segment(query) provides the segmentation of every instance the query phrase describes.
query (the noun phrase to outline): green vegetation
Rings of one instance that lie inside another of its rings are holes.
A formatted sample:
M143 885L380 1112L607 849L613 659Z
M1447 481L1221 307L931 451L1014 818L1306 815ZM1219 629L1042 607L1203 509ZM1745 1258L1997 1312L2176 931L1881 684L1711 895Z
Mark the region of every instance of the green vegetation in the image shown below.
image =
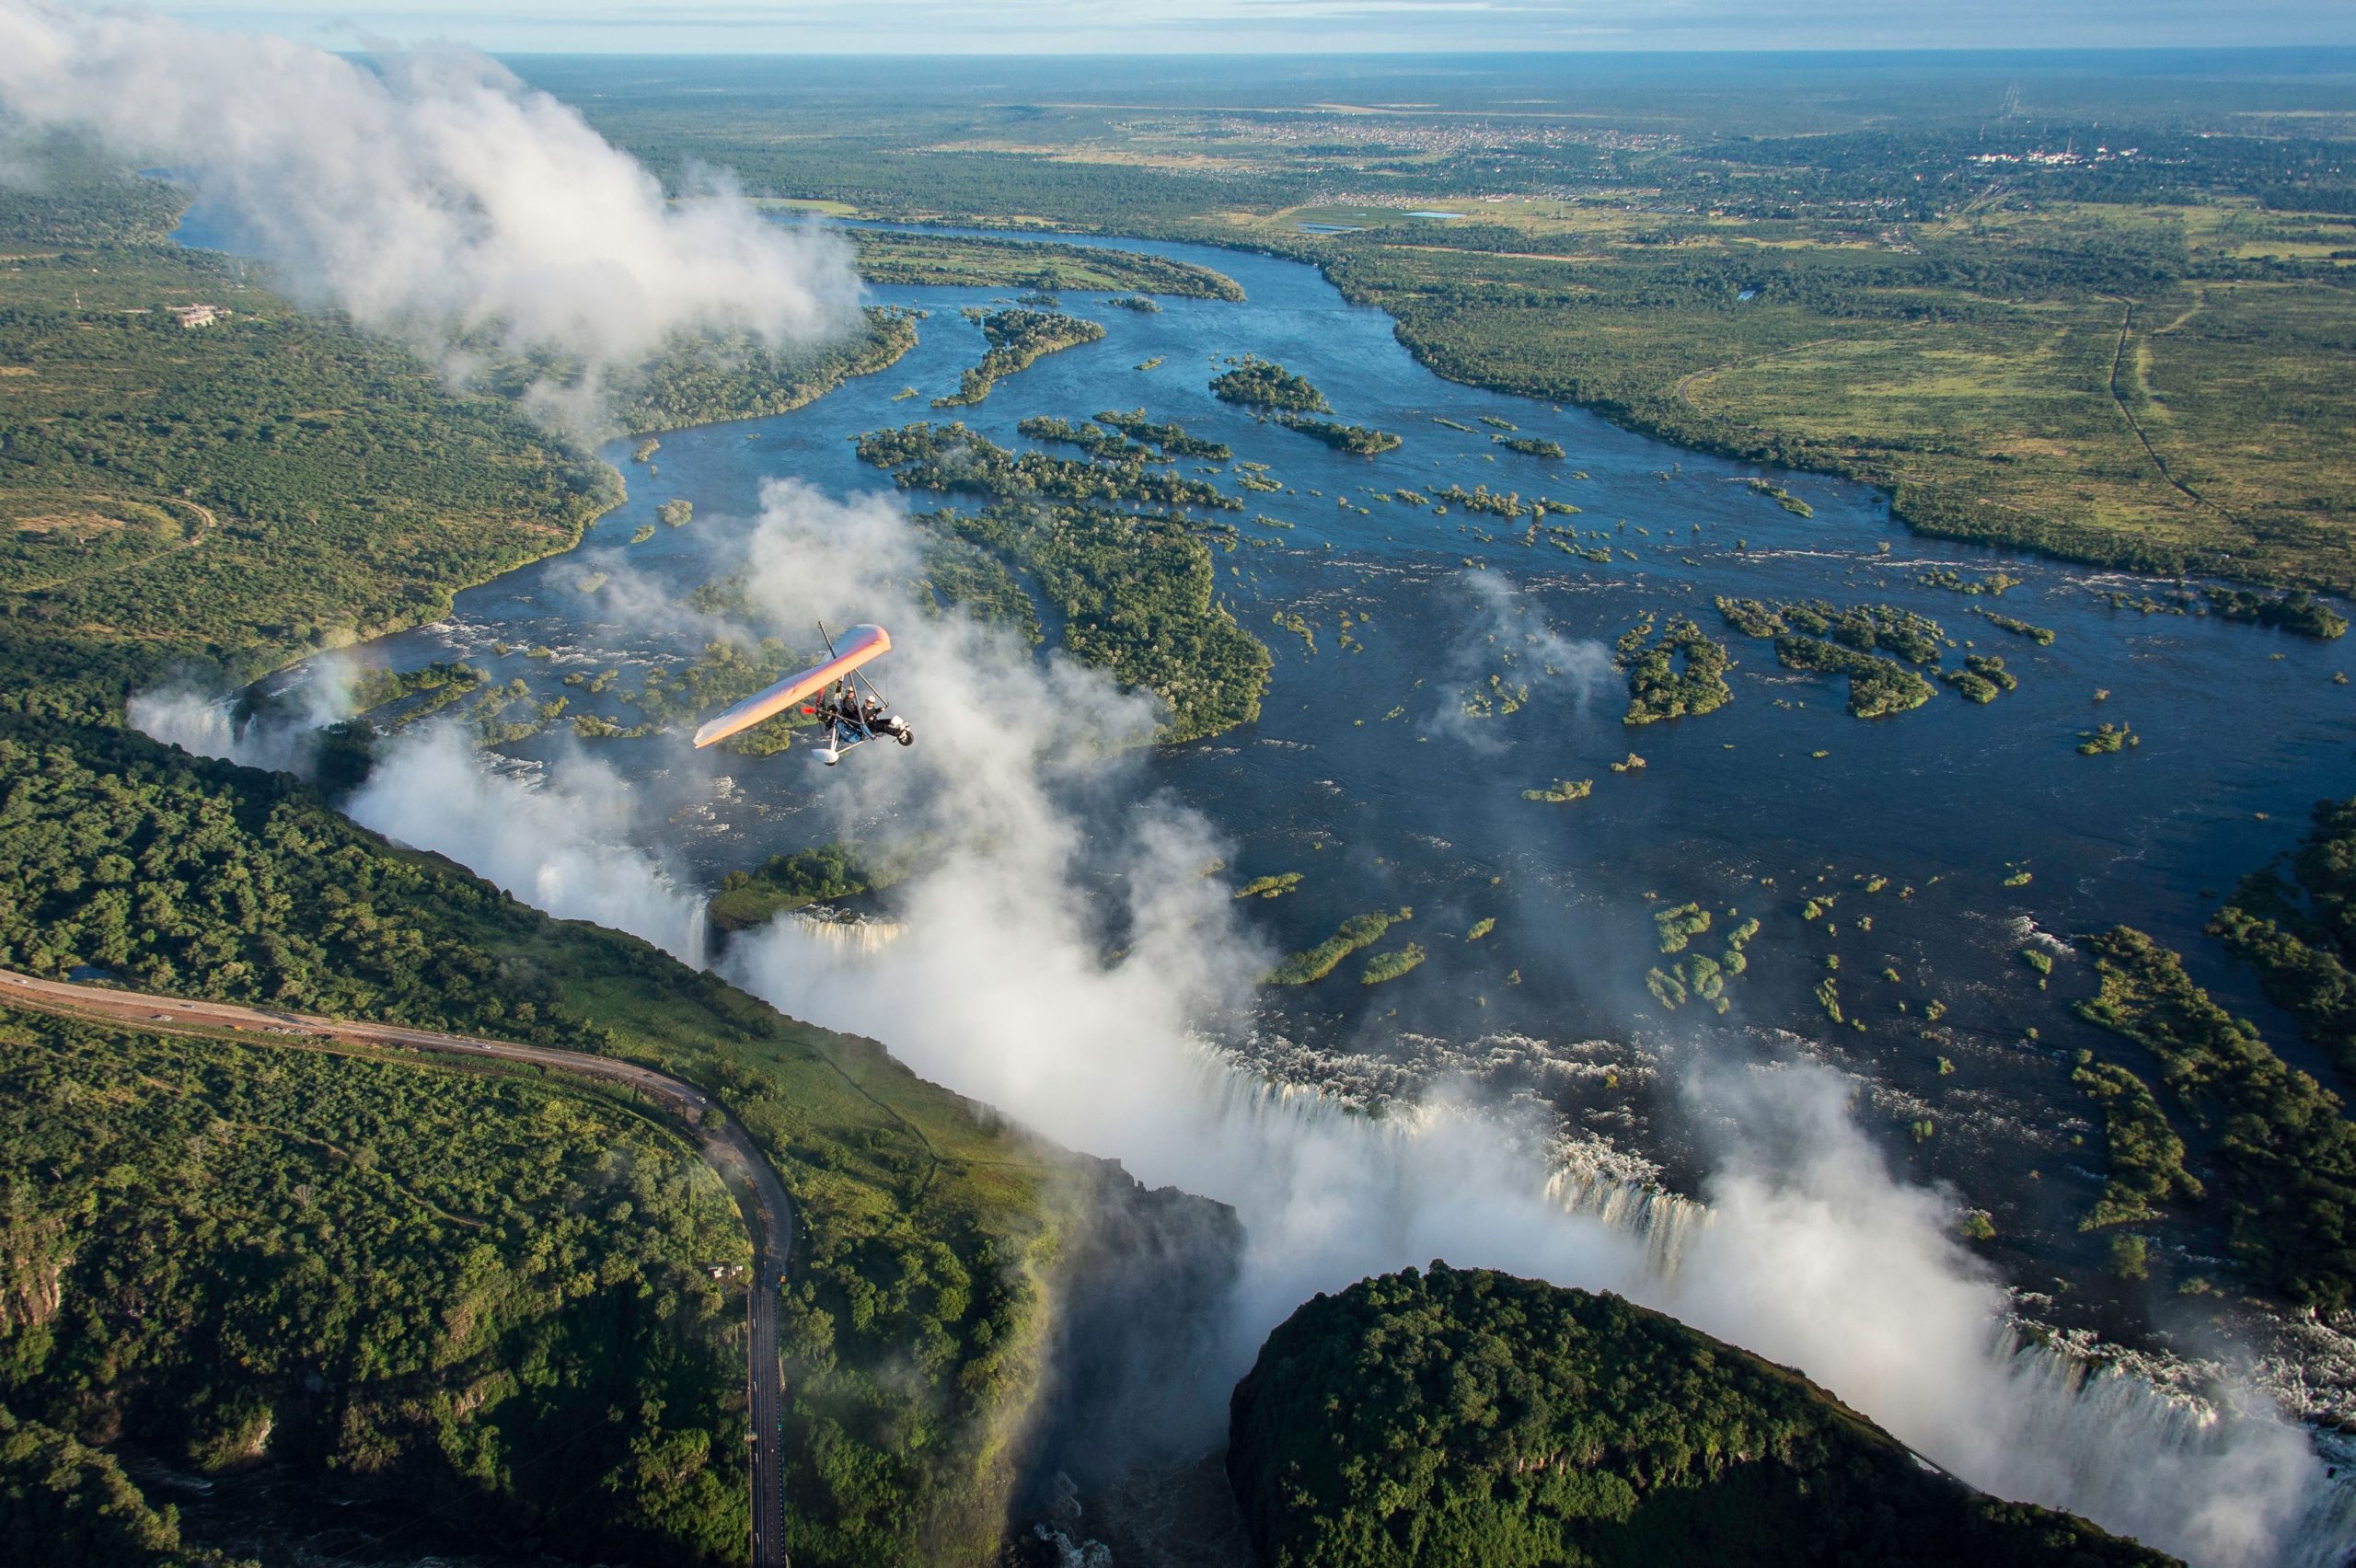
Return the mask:
M1117 410L1100 411L1093 417L1096 424L1119 432L1132 440L1156 446L1167 456L1197 458L1213 462L1225 462L1232 456L1231 449L1225 444L1190 436L1179 423L1151 421L1141 408L1125 413Z
M1017 432L1028 440L1062 443L1080 447L1091 458L1101 462L1139 464L1167 463L1172 458L1112 430L1090 422L1077 425L1062 418L1031 416L1018 421Z
M1361 976L1361 985L1368 986L1380 984L1402 976L1425 962L1426 954L1420 945L1411 941L1402 949L1376 955L1367 963Z
M1164 472L1135 458L1123 462L1080 462L1034 452L1011 453L960 422L942 426L919 421L893 430L872 431L858 438L857 454L864 462L891 470L901 488L981 495L1008 500L1037 498L1072 502L1125 502L1161 506L1240 511L1242 503L1207 484Z
M1970 700L1983 704L1992 702L2000 694L2016 689L2019 681L2006 670L2000 656L1971 653L1966 655L1965 667L1959 670L1941 670L1939 679L1956 687L1959 694Z
M2076 750L2083 755L2096 755L2116 754L2140 745L2141 738L2124 724L2116 725L2105 721L2094 730L2079 732Z
M0 1557L20 1568L249 1568L214 1551L183 1544L176 1506L152 1507L113 1455L43 1423L22 1420L0 1405Z
M832 341L776 351L750 332L677 337L652 363L612 377L604 391L618 426L629 431L669 431L717 421L764 417L803 408L851 377L879 373L898 362L917 342L916 322L908 313L885 306L867 309L860 329ZM493 372L489 384L519 396L542 380L577 380L579 369L536 361Z
M1744 635L1765 638L1791 631L1826 639L1864 654L1887 651L1915 664L1936 664L1946 638L1938 622L1900 607L1880 604L1842 607L1817 600L1780 602L1720 597L1715 602L1724 619Z
M962 373L959 392L932 399L933 408L974 405L987 398L999 378L1017 373L1047 354L1104 338L1104 328L1095 323L1066 315L1022 309L983 310L971 306L963 314L979 325L988 346L979 364Z
M0 188L0 233L12 249L115 248L151 245L166 238L190 201L186 190L158 180L136 178L69 138L38 139L12 135L8 149L12 162L28 176Z
M2096 1059L2090 1051L2080 1051L2072 1080L2103 1105L2109 1167L2103 1193L2080 1228L2089 1230L2162 1218L2162 1205L2177 1196L2196 1202L2206 1195L2202 1184L2185 1169L2185 1146L2143 1080L2123 1066Z
M1934 130L1876 128L1848 135L1748 142L1714 134L1694 149L1599 159L1612 171L1572 202L1531 196L1491 223L1374 229L1303 245L1350 298L1392 313L1401 340L1440 375L1503 390L1583 403L1630 427L1729 455L1846 475L1888 488L1899 516L1921 531L2158 573L2220 573L2347 591L2356 577L2347 528L2356 500L2327 434L2351 422L2351 392L2314 393L2352 345L2345 270L2328 260L2239 255L2239 225L2260 219L2244 174L2221 170L2221 149L2150 130L2142 151L2169 160L2182 182L2167 193L2060 200L2025 189L1991 193L1980 147ZM1902 244L1882 243L1893 205L1913 210ZM1666 179L1686 211L1661 216ZM1592 168L1538 177L1596 183Z
M9 1193L10 1262L30 1292L0 1329L0 1401L60 1430L118 1434L198 1471L227 1470L266 1457L308 1474L427 1505L459 1528L537 1536L548 1550L688 1563L733 1561L748 1529L739 1312L713 1270L741 1274L752 1254L732 1199L684 1143L629 1106L537 1079L317 1051L166 1038L0 1009L0 1186Z
M1105 306L1120 308L1140 315L1161 314L1161 306L1151 299L1138 295L1127 295L1109 298L1102 302Z
M1137 251L1044 242L853 229L847 231L857 248L859 271L870 282L895 285L1028 287L1051 293L1126 290L1136 294L1241 301L1244 291L1231 279L1215 271ZM1126 308L1153 307L1150 300L1107 300Z
M2054 641L2056 634L2051 629L2036 626L2023 620L1981 609L1980 613L1994 626L2012 634L2027 638L2042 646L2049 646Z
M1355 455L1376 455L1397 448L1403 444L1403 438L1392 432L1362 426L1347 425L1296 414L1278 416L1277 422L1291 430L1312 437L1337 450Z
M1036 647L1045 640L1037 605L1004 560L963 538L935 535L925 548L925 576L917 585L919 605L935 616L954 608L979 622L1007 629L1027 645Z
M1708 637L1691 617L1674 615L1666 628L1649 646L1623 638L1621 651L1630 698L1623 722L1637 727L1662 720L1710 713L1733 699L1725 674L1734 665L1725 645Z
M2025 580L2000 570L1989 571L1982 575L1968 576L1952 567L1938 567L1918 574L1914 580L1918 585L1943 589L1969 596L1988 595L1999 597L2010 588L2020 585Z
M683 498L674 498L660 504L657 509L657 517L664 525L675 528L686 525L693 518L693 502Z
M2304 590L2294 590L2276 597L2233 589L2209 589L2206 598L2212 612L2225 618L2271 627L2319 640L2336 640L2347 631L2349 621Z
M1321 264L1352 301L1388 309L1409 349L1443 375L1600 411L1623 424L1765 464L1842 474L1888 488L1900 515L1918 529L2170 573L2182 570L2344 590L2356 576L2356 482L2343 458L2356 393L2339 371L2352 349L2346 116L2274 75L2195 67L2169 95L2106 69L2052 77L2028 113L1990 116L2014 80L2001 65L1912 64L1798 92L1773 73L1722 74L1703 92L1678 67L1562 73L1504 61L1444 85L1402 72L1362 86L1380 112L1304 99L1298 85L1234 81L1215 104L1157 77L1125 75L1102 104L961 95L918 106L902 90L866 105L745 79L719 93L621 89L589 63L546 61L530 68L678 185L695 162L733 167L752 190L830 199L873 216L1044 224L1239 243ZM1462 214L1449 223L1407 216L1429 203ZM1460 140L1469 116L1482 121L1481 146Z
M653 524L640 525L633 533L629 542L633 546L649 541L656 536L657 530Z
M1675 963L1649 968L1644 979L1647 990L1665 1010L1675 1010L1696 996L1723 1016L1728 1009L1731 1002L1725 991L1727 982L1748 970L1747 944L1761 929L1757 918L1743 919L1726 931L1726 947L1717 957L1687 950L1713 927L1712 914L1694 902L1654 912L1655 937L1663 956L1687 953Z
M170 670L237 685L306 651L441 617L456 590L569 547L621 493L610 468L562 448L501 397L453 391L435 372L390 343L293 308L208 254L144 247L110 252L102 259L28 256L10 261L0 295L0 664L8 673L0 709L99 717L118 711L124 693ZM185 330L162 307L193 299L231 306L228 319Z
M1593 787L1593 779L1558 780L1545 788L1522 790L1522 798L1529 801L1560 803L1566 803L1588 798Z
M1803 517L1812 517L1813 511L1810 503L1792 494L1786 490L1764 478L1753 478L1747 482L1753 491L1772 498L1784 510Z
M2255 971L2269 999L2292 1015L2304 1038L2326 1052L2343 1078L2356 1080L2356 801L2316 803L2310 828L2292 860L2290 879L2269 868L2245 877L2208 928Z
M1396 915L1379 912L1353 917L1344 922L1334 936L1314 948L1292 953L1263 980L1264 985L1306 985L1322 979L1351 954L1379 941L1392 924L1412 919L1412 908L1402 908Z
M2214 1144L2208 1155L2233 1216L2232 1251L2259 1279L2295 1303L2337 1312L2356 1298L2356 1131L2337 1097L2281 1060L2248 1022L2232 1018L2189 980L2177 956L2132 928L2122 927L2090 940L2101 979L2097 997L2077 1004L2083 1017L2146 1048L2158 1065L2163 1086Z
M1247 407L1321 414L1332 410L1323 395L1304 378L1287 371L1283 366L1247 354L1238 366L1212 379L1210 389L1220 400Z
M1484 917L1473 923L1468 929L1465 935L1465 940L1471 941L1483 940L1495 929L1496 922L1494 917Z
M1075 656L1106 670L1123 683L1154 691L1170 708L1161 739L1172 743L1195 740L1256 719L1274 663L1267 647L1240 627L1214 594L1217 580L1209 548L1182 519L1115 513L1096 507L999 505L976 513L941 512L923 519L929 527L1021 571L1059 615L1063 646ZM1006 578L1007 589L1029 602L1026 590ZM936 573L935 589L949 589Z
M1255 897L1273 899L1296 891L1303 880L1303 873L1289 871L1256 877L1246 883L1233 894L1238 899Z
M1990 1499L1919 1462L1904 1446L1798 1375L1620 1298L1436 1263L1312 1297L1271 1334L1232 1399L1227 1470L1260 1562L1267 1568L1421 1568L1425 1565L1587 1563L1732 1568L1799 1562L1938 1568L2001 1562L2025 1568L2159 1565L2171 1561L2063 1514Z
M1696 903L1690 903L1657 911L1653 916L1659 951L1663 955L1685 951L1692 938L1706 933L1712 927L1712 914Z
M1567 454L1560 444L1549 439L1498 434L1492 437L1493 442L1520 455L1550 460L1563 460Z
M1779 662L1789 668L1815 673L1845 674L1849 679L1847 710L1856 718L1870 719L1910 710L1930 700L1936 689L1928 680L1891 660L1861 653L1850 648L1809 637L1790 634L1776 637L1774 644Z
M721 930L733 932L761 926L780 914L816 904L831 904L883 890L905 879L912 869L912 851L887 857L872 856L854 844L838 841L772 857L756 869L727 872L707 908L708 918Z
M1003 1434L1033 1396L1043 1262L1063 1220L1060 1160L908 1072L872 1043L802 1026L629 936L537 914L438 858L398 850L348 823L295 779L191 758L131 733L0 719L0 963L49 974L88 962L147 987L566 1046L643 1060L722 1098L784 1178L803 1228L783 1322L791 1400L786 1421L795 1559L818 1563L986 1558L997 1544L1012 1476Z

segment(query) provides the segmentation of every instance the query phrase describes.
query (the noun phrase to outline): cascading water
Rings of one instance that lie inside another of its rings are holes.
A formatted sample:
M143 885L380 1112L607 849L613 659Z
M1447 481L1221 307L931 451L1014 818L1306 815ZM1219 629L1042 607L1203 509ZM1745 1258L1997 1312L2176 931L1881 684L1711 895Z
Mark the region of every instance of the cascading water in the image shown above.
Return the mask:
M1594 1218L1611 1228L1630 1234L1641 1240L1648 1265L1662 1281L1673 1280L1694 1237L1713 1217L1708 1205L1662 1189L1617 1180L1569 1165L1559 1168L1546 1181L1546 1198L1567 1213Z
M2265 1565L2269 1568L2345 1568L2356 1560L2356 1451L2338 1453L2334 1435L2292 1425L2267 1412L2232 1412L2184 1385L2222 1377L2224 1370L2138 1356L2141 1370L2123 1357L2080 1347L2016 1321L1999 1327L1987 1353L1999 1377L2011 1423L2005 1446L2018 1463L1993 1472L1976 1465L1966 1480L1999 1493L2115 1522L2155 1517L2154 1498L2228 1493L2239 1480L2258 1482L2303 1445L2319 1453L2325 1463L2324 1485L2310 1489L2293 1516L2202 1516L2186 1526L2189 1538L2165 1543L2199 1562ZM1687 1255L1717 1217L1710 1205L1666 1191L1602 1175L1573 1162L1561 1167L1547 1180L1547 1196L1566 1213L1591 1218L1636 1238L1660 1284L1672 1286Z
M837 918L824 913L797 912L792 918L803 935L828 948L837 960L855 963L871 960L904 934L905 927L897 922L870 918Z
M2270 1413L2235 1413L2200 1393L2165 1386L2107 1356L2094 1355L2008 1324L1997 1335L1990 1353L2004 1368L2018 1409L2026 1414L2025 1449L2037 1455L2036 1473L2014 1479L2004 1490L2038 1502L2059 1501L2094 1517L2131 1516L2141 1503L2177 1487L2196 1487L2222 1493L2240 1480L2261 1482L2292 1439L2323 1447L2318 1435L2278 1422ZM2272 1568L2340 1568L2356 1556L2356 1472L2338 1464L2327 1451L2325 1482L2310 1491L2295 1517L2272 1523ZM2209 1542L2217 1561L2245 1561L2228 1539ZM2175 1548L2206 1557L2197 1541Z

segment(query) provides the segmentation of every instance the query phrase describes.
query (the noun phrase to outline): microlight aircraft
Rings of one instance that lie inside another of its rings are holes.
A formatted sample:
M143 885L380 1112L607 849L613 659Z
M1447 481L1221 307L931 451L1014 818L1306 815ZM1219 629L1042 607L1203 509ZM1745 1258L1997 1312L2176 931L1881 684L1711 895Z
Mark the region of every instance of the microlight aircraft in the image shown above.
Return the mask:
M860 670L892 648L890 634L879 625L864 624L849 628L839 650L822 624L818 629L827 645L829 659L747 698L702 725L693 737L696 748L705 748L801 704L803 713L817 717L822 730L818 757L832 767L845 752L879 736L893 738L902 746L913 745L913 729L906 720L887 710L885 700Z

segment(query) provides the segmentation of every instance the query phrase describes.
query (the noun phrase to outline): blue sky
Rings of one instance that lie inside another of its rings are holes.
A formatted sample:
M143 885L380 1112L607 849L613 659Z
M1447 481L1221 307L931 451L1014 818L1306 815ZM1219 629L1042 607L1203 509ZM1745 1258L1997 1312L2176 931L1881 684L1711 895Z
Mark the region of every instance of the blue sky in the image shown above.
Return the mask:
M2356 0L148 0L148 8L211 28L270 32L338 47L369 37L408 41L447 37L494 52L1403 52L1634 49L2027 48L2356 44Z

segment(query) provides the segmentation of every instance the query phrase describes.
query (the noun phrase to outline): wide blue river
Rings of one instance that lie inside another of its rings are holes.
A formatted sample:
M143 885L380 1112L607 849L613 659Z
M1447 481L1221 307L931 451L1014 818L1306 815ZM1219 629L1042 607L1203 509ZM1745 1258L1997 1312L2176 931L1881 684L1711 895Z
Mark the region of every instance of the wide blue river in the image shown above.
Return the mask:
M1069 293L1061 306L1103 324L1104 340L1050 356L956 417L1010 445L1020 417L1138 408L1222 442L1287 488L1252 494L1225 463L1214 481L1243 497L1240 548L1216 554L1222 596L1276 658L1260 722L1153 758L1148 779L1206 813L1233 842L1232 876L1304 872L1298 893L1251 906L1279 951L1310 946L1350 915L1412 905L1424 965L1388 985L1358 985L1357 959L1321 986L1265 992L1253 1050L1272 1067L1364 1095L1435 1066L1477 1067L1519 1036L1653 1062L1662 1072L1572 1074L1504 1084L1551 1099L1571 1127L1606 1134L1681 1175L1693 1155L1657 1092L1692 1041L1829 1060L1871 1086L1860 1113L1912 1175L1946 1178L1994 1214L2016 1276L2097 1257L2075 1228L2097 1184L2099 1136L2068 1075L2076 1048L2119 1049L2068 1011L2089 987L2084 960L2048 940L2131 922L2183 951L2195 973L2302 1065L2323 1068L2200 928L2223 892L2294 843L2314 801L2356 792L2356 688L2333 682L2352 651L2203 616L2115 607L2109 594L2165 600L2171 585L1911 536L1872 489L1700 456L1549 404L1448 383L1414 362L1379 311L1352 307L1311 267L1204 248L1108 240L1218 269L1244 285L1244 304L1170 299L1146 316ZM653 474L613 447L632 490L583 548L461 595L453 620L375 646L398 665L459 654L554 692L543 643L570 669L691 653L615 621L577 585L603 546L683 596L741 548L765 480L791 476L837 494L889 488L848 438L921 418L984 347L958 307L1006 300L993 290L886 287L876 298L930 312L908 357L789 415L664 435ZM1769 643L1735 635L1712 606L1718 595L1896 605L1938 620L1953 650L2002 655L2019 688L1983 707L1946 690L1920 710L1867 722L1844 712L1842 682L1780 669ZM687 813L663 829L672 859L709 881L816 836L801 809L829 779L800 752L731 768L738 794L724 813ZM1734 702L1708 716L1630 729L1609 645L1635 621L1685 612L1732 646ZM1354 458L1216 401L1207 384L1234 355L1275 359L1324 389L1341 419L1402 432L1403 449ZM1669 1014L1644 987L1658 953L1654 912L1695 900L1727 926L1760 919L1722 1019L1696 1000ZM1453 485L1564 500L1606 563L1571 555L1507 520L1382 498ZM625 775L671 766L670 744L612 742L596 749ZM2142 744L2118 755L2080 755L2077 736L2104 721L2131 724ZM696 522L626 546L672 497L692 500ZM1562 444L1561 461L1508 452L1491 421ZM1926 578L2019 578L2001 597L1963 594ZM1524 798L1557 779L1594 780L1590 797L1567 804ZM1981 608L2053 629L2050 647L1996 628ZM1763 476L1811 506L1804 518L1746 482ZM569 735L520 748L553 759L577 748ZM1817 993L1830 976L1844 1021L1833 1024ZM2046 982L2023 950L2054 959ZM1298 614L1315 643L1276 623Z

